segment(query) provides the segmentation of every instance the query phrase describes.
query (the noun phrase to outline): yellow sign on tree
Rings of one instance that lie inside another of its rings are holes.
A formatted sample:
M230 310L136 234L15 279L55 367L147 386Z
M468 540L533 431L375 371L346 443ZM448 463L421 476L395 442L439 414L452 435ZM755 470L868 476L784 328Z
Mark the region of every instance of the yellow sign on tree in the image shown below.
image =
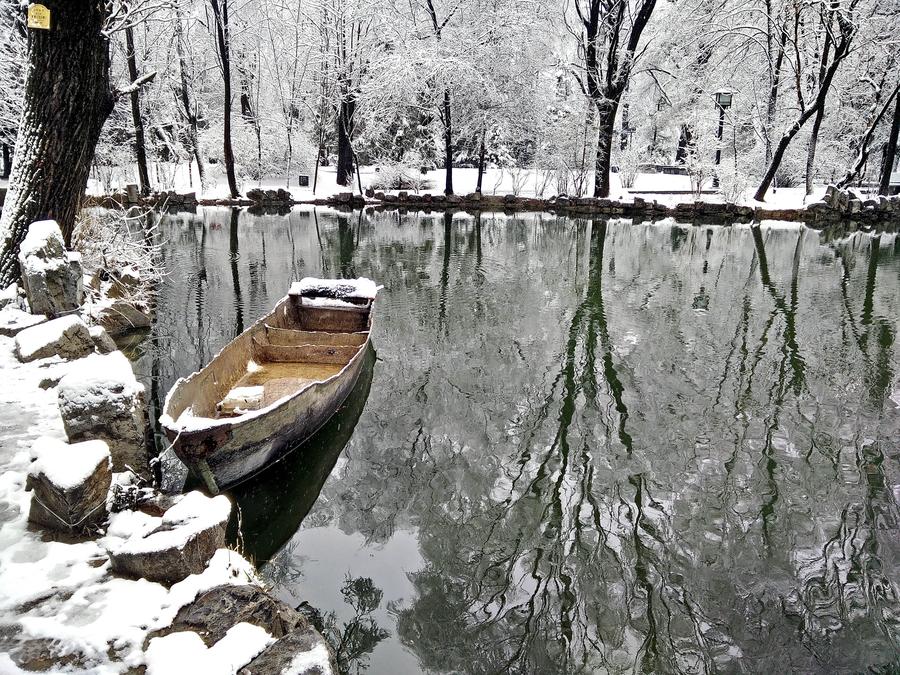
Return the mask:
M43 29L50 30L50 10L44 5L36 3L28 6L27 23L29 28Z

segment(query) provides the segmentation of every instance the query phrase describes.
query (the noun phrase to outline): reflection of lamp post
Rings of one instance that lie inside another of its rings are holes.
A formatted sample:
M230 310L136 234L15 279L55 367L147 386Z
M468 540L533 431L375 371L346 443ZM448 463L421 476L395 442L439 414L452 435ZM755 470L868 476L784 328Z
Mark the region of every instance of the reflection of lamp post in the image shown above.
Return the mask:
M718 189L719 185L718 167L721 160L721 144L723 136L725 115L725 110L731 107L733 96L732 92L726 91L719 91L714 94L716 105L719 112L719 118L716 136L717 140L717 146L715 159L716 171L713 181L713 187Z

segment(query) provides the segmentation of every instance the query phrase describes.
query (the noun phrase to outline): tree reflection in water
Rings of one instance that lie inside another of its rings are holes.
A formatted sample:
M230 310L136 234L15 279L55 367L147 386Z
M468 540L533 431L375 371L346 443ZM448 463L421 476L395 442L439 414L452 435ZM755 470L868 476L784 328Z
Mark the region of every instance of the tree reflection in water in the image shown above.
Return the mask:
M344 603L350 607L353 613L352 619L340 624L334 612L321 613L318 609L307 606L301 607L316 628L322 633L333 649L340 672L345 674L362 672L368 669L368 656L382 640L389 636L388 632L380 627L372 616L382 603L383 592L374 586L372 579L367 577L358 577L352 578L348 576L340 590Z
M396 651L405 649L424 671L485 673L626 672L852 672L891 667L900 643L900 515L897 508L898 364L897 346L900 258L896 235L856 233L837 239L799 228L685 226L577 220L541 215L446 216L389 212L352 216L296 211L286 218L266 217L236 229L237 256L221 213L198 223L161 222L168 263L188 273L169 277L154 335L162 360L144 371L158 373L161 393L229 340L237 320L252 321L259 305L275 303L290 275L354 273L383 282L374 339L380 354L366 408L305 522L279 555L271 573L286 595L304 598L304 589L331 589L322 610L342 618L333 638L360 661L389 671ZM304 533L315 532L361 554L344 566L315 564L319 552L303 547ZM417 558L379 559L400 533L417 544ZM255 307L235 312L236 290ZM370 586L347 586L348 579L369 578ZM265 265L249 268L265 245Z

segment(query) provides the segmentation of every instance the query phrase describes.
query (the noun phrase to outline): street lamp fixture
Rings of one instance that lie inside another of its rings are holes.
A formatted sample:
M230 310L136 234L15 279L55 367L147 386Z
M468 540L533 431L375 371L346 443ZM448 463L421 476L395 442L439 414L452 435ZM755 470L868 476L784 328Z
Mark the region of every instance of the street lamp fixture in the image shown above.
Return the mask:
M729 91L719 91L714 94L715 99L717 107L726 109L732 106L733 93Z
M721 144L723 136L725 115L725 111L732 106L733 98L733 93L726 90L715 92L714 96L719 115L718 125L716 134L717 140L717 146L715 160L716 167L716 172L713 179L713 187L718 189L720 185L718 173L718 167L721 161Z

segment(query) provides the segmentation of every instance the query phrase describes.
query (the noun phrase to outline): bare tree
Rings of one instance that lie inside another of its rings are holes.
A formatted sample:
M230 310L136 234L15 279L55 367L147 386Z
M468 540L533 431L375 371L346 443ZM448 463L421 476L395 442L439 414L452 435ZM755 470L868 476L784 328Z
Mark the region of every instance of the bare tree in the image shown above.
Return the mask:
M619 105L633 71L642 35L650 20L657 0L575 0L574 5L580 25L578 31L570 27L570 31L578 38L582 65L581 71L576 73L579 84L596 109L598 136L595 164L594 197L609 197L611 157L615 121Z
M763 201L770 186L779 168L790 143L807 121L817 114L823 107L837 70L850 52L851 45L857 29L853 19L853 13L858 0L850 0L843 4L838 0L825 6L817 17L833 46L831 59L827 64L810 101L808 103L799 83L796 87L799 114L789 128L782 134L754 197L758 201ZM810 9L809 5L794 4L795 22L798 26L804 21L803 13ZM798 59L794 65L796 78L799 82L801 66ZM797 40L795 36L794 42L796 48Z
M229 0L209 0L213 15L218 61L223 80L224 107L223 118L223 159L231 198L236 199L239 195L235 172L235 162L232 141L231 120L232 122L231 61L229 11Z
M191 95L194 89L193 71L188 62L187 51L189 43L185 38L184 19L179 5L176 3L174 24L175 34L175 46L178 62L179 77L178 84L175 88L175 95L178 102L177 107L186 126L186 138L189 151L197 164L201 187L205 187L206 179L205 165L200 146L199 133L199 106L196 98Z
M140 194L147 196L150 191L150 181L147 163L147 158L144 125L141 114L140 95L139 88L135 87L130 94L131 110L135 136L134 141L135 156L138 170ZM138 81L137 60L135 50L135 44L132 25L127 25L124 30L126 43L126 57L129 75L132 81Z

